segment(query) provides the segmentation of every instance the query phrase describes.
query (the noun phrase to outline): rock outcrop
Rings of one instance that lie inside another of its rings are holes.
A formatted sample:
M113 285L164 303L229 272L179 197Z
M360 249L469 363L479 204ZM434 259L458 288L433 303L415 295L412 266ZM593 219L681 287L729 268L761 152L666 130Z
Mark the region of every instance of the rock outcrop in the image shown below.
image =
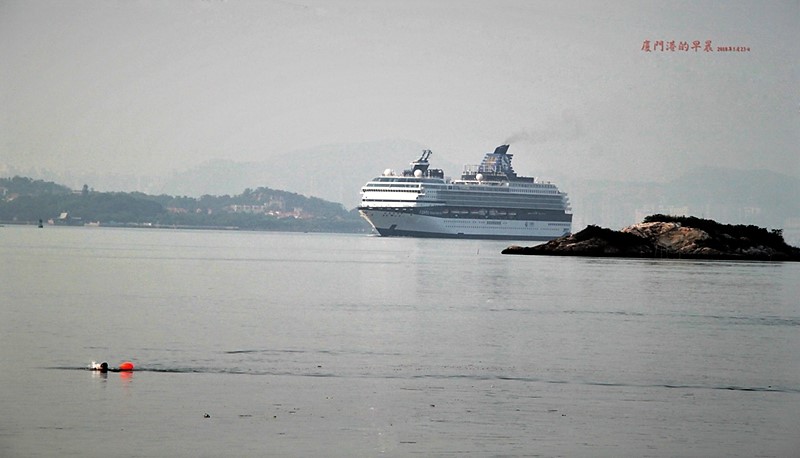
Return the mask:
M580 232L531 247L511 246L503 250L503 254L547 255L659 258L790 261L800 261L800 249L786 245L780 231L770 231L755 226L727 225L708 220L689 217L678 217L655 215L646 218L644 222L616 231L591 225Z

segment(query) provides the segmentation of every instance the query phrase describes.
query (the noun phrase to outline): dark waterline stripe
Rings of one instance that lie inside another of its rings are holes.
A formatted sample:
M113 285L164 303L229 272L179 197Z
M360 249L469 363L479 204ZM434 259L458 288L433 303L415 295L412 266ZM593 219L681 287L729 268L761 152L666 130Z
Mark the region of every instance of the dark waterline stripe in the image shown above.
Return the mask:
M636 384L611 382L589 381L549 380L535 378L488 375L479 375L465 374L447 375L435 374L407 376L394 375L377 377L369 374L351 375L339 375L331 373L317 372L304 373L272 371L258 371L216 368L157 368L137 367L135 371L125 372L129 374L139 372L185 374L218 374L241 375L270 376L292 376L322 378L372 378L395 379L430 379L441 380L452 379L456 380L465 379L480 381L489 381L493 380L517 382L580 385L607 387L642 388L690 389L701 390L715 390L749 392L800 394L800 388L769 386L760 386L750 387L746 386L724 385L719 386L686 384ZM57 370L74 370L100 373L85 367L47 367L44 369Z

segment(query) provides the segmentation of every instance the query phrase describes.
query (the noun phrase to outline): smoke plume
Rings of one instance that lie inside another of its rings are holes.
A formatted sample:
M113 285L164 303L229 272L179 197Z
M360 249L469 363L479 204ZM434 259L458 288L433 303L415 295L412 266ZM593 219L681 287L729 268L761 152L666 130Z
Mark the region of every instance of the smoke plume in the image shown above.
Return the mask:
M544 143L554 141L571 141L576 140L583 136L584 130L581 122L575 114L569 111L565 111L560 118L551 120L541 127L522 130L511 134L505 141L506 144L522 143L535 144Z

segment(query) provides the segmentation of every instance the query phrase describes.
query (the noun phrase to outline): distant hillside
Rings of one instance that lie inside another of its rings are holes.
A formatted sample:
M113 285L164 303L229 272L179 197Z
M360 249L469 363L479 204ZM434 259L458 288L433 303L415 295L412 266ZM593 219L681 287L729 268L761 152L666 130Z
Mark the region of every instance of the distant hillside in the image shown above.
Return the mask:
M78 192L54 183L18 177L0 180L0 190L4 194L0 204L0 221L24 224L36 223L40 220L57 225L80 225L89 224L119 226L232 228L267 230L333 232L368 232L368 226L355 212L345 210L342 205L321 199L263 187L245 190L238 195L187 197L116 192L96 192L85 186Z
M634 175L626 182L597 179L577 179L567 170L541 177L555 183L569 195L574 213L573 229L592 224L613 228L622 228L654 213L690 215L738 224L749 224L784 229L784 237L793 243L800 243L800 180L796 177L764 170L742 170L702 167L665 182L637 182ZM403 169L425 149L424 145L408 140L387 140L361 143L327 145L279 154L274 152L265 153L265 161L245 163L221 160L211 161L174 174L167 178L104 176L72 174L67 184L80 187L84 182L96 188L115 191L138 190L149 193L196 197L204 195L234 195L246 188L270 187L341 203L347 210L358 206L360 186L387 168ZM447 176L459 176L464 163L454 164L438 153L434 146L431 161L434 167L444 169ZM517 173L539 175L538 171L519 169ZM481 155L476 153L473 163L478 163ZM43 175L47 179L55 179L50 175Z
M800 194L800 179L764 170L746 171L722 168L700 168L666 183L646 182L628 182L572 179L566 171L559 176L543 177L553 181L569 194L575 215L576 226L591 224L620 228L631 224L652 213L689 214L737 223L784 227L792 226L794 219L800 219L800 200L792 198ZM229 193L231 187L241 188L263 185L321 197L327 200L341 202L347 209L358 206L360 186L387 168L402 169L419 155L424 146L406 140L325 146L288 153L281 161L257 163L237 163L229 161L213 161L175 175L164 184L162 192L180 195L199 195L210 192L217 194ZM445 169L447 176L458 176L464 164L454 164L437 155L435 150L431 160L435 167ZM787 237L794 237L792 230L787 230ZM517 170L522 174L536 172Z
M240 162L222 159L212 160L161 176L143 176L119 174L102 174L96 171L75 169L58 171L33 168L18 169L10 165L0 165L0 170L8 176L18 175L59 182L74 188L79 188L85 183L99 190L108 191L144 192L150 194L164 194L197 197L204 195L234 195L244 189L265 186L318 197L334 202L341 203L350 210L358 205L360 186L387 168L403 168L420 155L425 146L413 141L397 139L388 140L326 145L290 151L263 151L264 161ZM449 173L459 174L463 164L453 165L434 152L435 167L443 168Z
M665 183L642 182L580 181L565 179L562 188L569 193L576 217L576 227L592 224L614 228L620 228L642 220L647 215L656 213L690 215L738 224L751 224L785 229L786 238L795 241L800 239L800 201L796 198L800 193L800 179L777 173L763 170L744 171L724 168L698 168L692 172Z
M3 200L18 195L35 196L55 194L67 194L71 193L71 189L65 186L57 184L53 182L47 182L43 180L36 180L26 177L15 176L11 178L0 178L0 196Z
M248 187L265 186L320 197L330 201L341 203L350 210L358 205L360 187L370 179L378 175L387 168L407 167L410 162L418 157L425 147L414 142L399 140L390 140L362 143L326 145L308 149L294 151L274 157L264 162L236 162L224 160L211 161L172 175L157 191L169 194L195 196L206 194L229 194ZM442 168L443 158L435 157L437 167Z

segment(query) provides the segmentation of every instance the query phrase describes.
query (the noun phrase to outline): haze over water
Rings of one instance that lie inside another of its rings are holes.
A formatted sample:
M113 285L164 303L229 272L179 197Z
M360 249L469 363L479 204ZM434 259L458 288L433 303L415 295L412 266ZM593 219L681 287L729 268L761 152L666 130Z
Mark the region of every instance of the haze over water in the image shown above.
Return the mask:
M800 449L800 295L799 264L501 256L507 242L395 239L351 235L75 228L0 227L0 456L496 456L790 456ZM85 369L92 360L133 361L138 369L132 374L97 374Z

